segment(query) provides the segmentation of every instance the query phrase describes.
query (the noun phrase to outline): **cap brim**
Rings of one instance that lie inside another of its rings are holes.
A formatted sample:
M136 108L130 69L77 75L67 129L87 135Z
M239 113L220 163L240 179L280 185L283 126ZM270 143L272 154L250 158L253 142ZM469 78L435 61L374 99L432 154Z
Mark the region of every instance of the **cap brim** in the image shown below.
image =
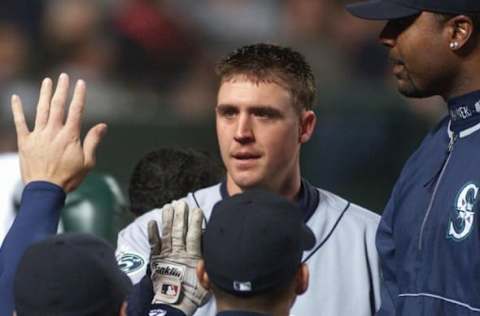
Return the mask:
M399 5L389 1L381 0L373 0L369 1L350 4L345 6L346 10L355 16L360 18L372 20L389 20L407 17L419 14L422 10L407 7Z

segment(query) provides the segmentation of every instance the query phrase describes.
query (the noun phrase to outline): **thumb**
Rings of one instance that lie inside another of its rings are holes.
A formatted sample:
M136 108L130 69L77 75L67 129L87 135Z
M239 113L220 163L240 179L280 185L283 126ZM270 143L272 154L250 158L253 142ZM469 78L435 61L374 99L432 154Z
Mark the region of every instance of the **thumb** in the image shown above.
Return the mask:
M154 220L152 220L148 222L148 239L150 246L152 255L159 254L160 254L162 246L161 243L161 239L159 233L157 222Z
M96 162L96 150L98 145L107 131L107 124L101 123L95 126L89 130L84 140L83 144L83 148L85 160L85 165L90 169L94 167Z

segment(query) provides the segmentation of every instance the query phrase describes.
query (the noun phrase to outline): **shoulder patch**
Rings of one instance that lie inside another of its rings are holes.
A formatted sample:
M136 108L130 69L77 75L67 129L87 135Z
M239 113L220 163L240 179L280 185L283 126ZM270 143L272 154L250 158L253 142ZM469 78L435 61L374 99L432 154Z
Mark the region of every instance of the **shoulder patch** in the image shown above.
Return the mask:
M145 260L140 256L136 254L132 253L121 253L117 258L117 263L120 269L121 270L127 274L130 274L139 270L145 265Z

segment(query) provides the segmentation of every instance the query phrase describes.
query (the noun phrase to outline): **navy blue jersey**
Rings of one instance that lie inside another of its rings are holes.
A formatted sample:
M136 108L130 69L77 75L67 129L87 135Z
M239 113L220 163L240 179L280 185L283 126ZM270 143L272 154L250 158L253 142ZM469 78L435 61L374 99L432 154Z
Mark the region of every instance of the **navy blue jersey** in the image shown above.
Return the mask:
M408 161L403 170L385 210L376 237L377 248L382 262L383 279L382 294L382 307L377 315L480 315L480 234L478 218L480 210L480 92L475 92L449 101L450 115L438 124Z

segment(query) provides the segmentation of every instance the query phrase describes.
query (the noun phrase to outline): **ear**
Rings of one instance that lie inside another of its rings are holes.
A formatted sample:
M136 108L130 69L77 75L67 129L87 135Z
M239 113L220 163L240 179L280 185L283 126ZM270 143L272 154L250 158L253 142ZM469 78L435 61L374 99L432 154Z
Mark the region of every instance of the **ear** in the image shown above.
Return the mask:
M127 316L127 303L126 301L122 303L119 314L121 316Z
M316 115L313 111L309 110L310 111L302 111L300 119L300 122L299 141L302 145L303 144L309 141L314 131L316 123Z
M295 291L297 295L301 295L301 294L305 293L308 288L309 284L309 271L308 266L304 263L302 263L297 272L296 277L296 289Z
M474 24L471 18L467 16L463 15L457 15L446 22L446 26L449 46L451 50L455 51L462 48L462 47L466 46L474 31Z
M196 267L196 272L197 278L200 283L205 289L210 290L210 283L208 275L205 269L205 265L204 260L199 260Z

